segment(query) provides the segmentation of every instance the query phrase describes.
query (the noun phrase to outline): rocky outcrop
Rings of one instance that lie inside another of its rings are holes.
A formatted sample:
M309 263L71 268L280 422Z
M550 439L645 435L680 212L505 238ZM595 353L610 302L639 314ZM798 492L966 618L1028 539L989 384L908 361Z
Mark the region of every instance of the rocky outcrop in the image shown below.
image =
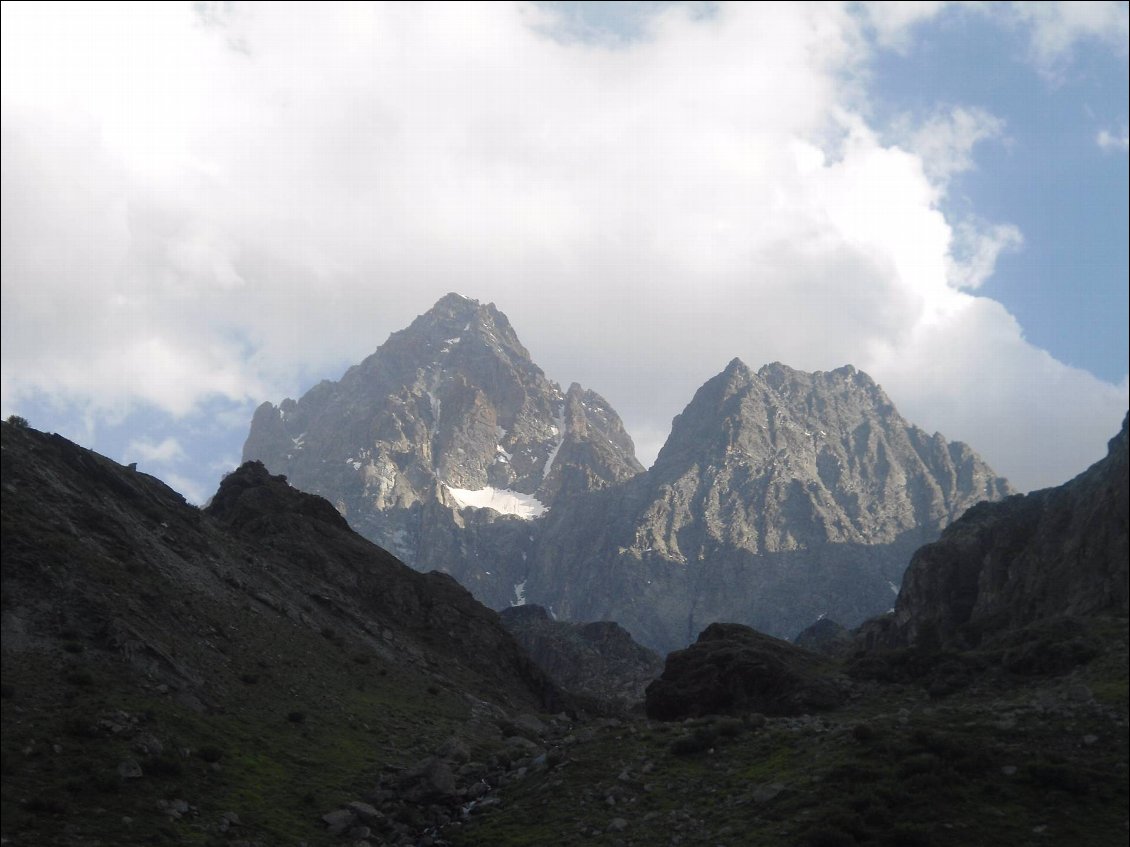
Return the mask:
M1128 479L1127 420L1109 444L1108 455L1080 475L1061 486L974 507L946 529L939 540L920 549L913 557L892 617L867 625L863 639L879 645L961 648L979 645L989 634L1006 632L1062 617L1086 617L1103 614L1125 617L1128 613Z
M177 688L185 699L204 705L217 699L224 677L210 666L209 637L226 640L234 608L236 619L266 620L288 632L308 633L401 667L427 663L447 668L450 684L485 698L558 708L562 703L555 687L532 663L493 614L445 573L419 574L353 532L337 511L322 498L298 491L259 463L248 463L225 478L207 510L196 510L156 478L128 469L57 436L3 424L3 515L4 650L38 649L67 633L86 634L106 650L119 653L151 678ZM135 592L146 597L142 605L132 597Z
M617 486L587 494L545 518L525 590L530 601L552 606L558 615L578 619L608 618L618 621L643 643L664 651L684 645L710 621L737 620L774 635L790 637L824 614L852 626L891 607L910 554L973 504L1012 492L966 445L931 436L902 419L881 389L866 375L849 366L830 372L805 373L774 363L755 372L735 358L722 373L706 383L673 425L671 434L652 469Z
M739 714L753 712L773 716L801 714L833 708L844 701L846 694L843 684L830 677L827 666L817 655L738 624L713 624L701 633L694 645L669 655L662 676L647 688L645 708L649 718L668 721L714 714Z
M261 460L272 472L285 474L296 487L328 498L357 531L420 570L441 569L451 573L487 604L499 609L515 599L515 586L522 582L530 546L530 522L567 497L620 482L642 470L619 417L600 396L574 383L565 392L532 362L505 315L495 307L450 293L336 382L323 381L299 399L258 407L244 449L244 460Z
M839 655L849 650L852 644L851 632L840 624L828 618L823 618L805 629L793 639L793 643L802 648L814 652L830 655Z
M642 702L646 686L660 675L664 661L658 654L636 643L624 629L614 622L577 623L552 619L545 609L534 605L522 605L503 610L499 615L502 622L538 665L563 689L623 708Z

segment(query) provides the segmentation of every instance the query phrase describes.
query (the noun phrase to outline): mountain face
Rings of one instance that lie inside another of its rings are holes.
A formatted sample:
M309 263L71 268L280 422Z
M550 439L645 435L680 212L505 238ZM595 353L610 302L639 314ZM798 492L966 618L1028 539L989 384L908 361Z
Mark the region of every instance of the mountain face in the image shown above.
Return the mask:
M358 531L419 569L442 568L494 609L530 601L572 620L616 620L644 645L663 651L686 646L708 624L719 619L749 624L776 636L791 637L825 614L851 627L891 607L910 554L973 504L1012 492L968 447L908 425L874 381L851 367L809 374L774 363L754 372L737 359L700 389L674 426L653 468L643 473L619 418L601 397L574 384L565 393L533 364L505 316L495 308L450 293L336 383L322 382L301 398L258 408L243 452L301 488L328 498Z
M318 816L344 799L365 797L350 820L369 826L380 843L410 845L457 812L466 788L490 778L490 756L521 760L504 742L524 713L562 708L569 701L530 660L493 614L446 574L419 574L353 532L331 503L296 490L258 464L248 464L226 477L208 509L198 511L158 480L116 464L62 438L3 423L2 466L3 804L4 844L128 844L239 840L249 844L344 843ZM471 747L483 757L484 769L453 777ZM457 762L424 757L441 748ZM396 783L373 789L382 771Z
M892 606L909 555L975 502L999 499L1012 490L965 445L929 435L902 419L881 389L866 375L849 366L827 373L804 373L776 363L754 372L735 358L723 372L705 384L673 425L671 434L652 468L620 485L577 498L568 509L547 515L525 589L531 602L551 604L558 614L577 619L611 618L623 624L640 642L665 650L683 646L711 621L741 621L773 635L791 637L823 615L854 625Z
M330 499L356 530L419 569L444 567L489 604L500 608L515 598L515 580L504 579L492 564L498 560L518 562L530 547L530 522L569 496L617 483L642 471L619 417L600 396L574 383L565 392L534 364L505 316L491 304L485 305L451 293L336 382L323 381L299 399L263 405L255 412L243 459L260 461L301 489Z
M953 648L975 647L991 634L1018 630L1028 625L1058 617L1076 618L1103 614L1124 617L1128 614L1128 578L1130 502L1130 465L1128 447L1128 415L1119 434L1109 441L1108 455L1080 475L1061 486L976 506L945 530L939 540L917 551L908 569L893 617L868 627L871 639L893 646L930 644Z

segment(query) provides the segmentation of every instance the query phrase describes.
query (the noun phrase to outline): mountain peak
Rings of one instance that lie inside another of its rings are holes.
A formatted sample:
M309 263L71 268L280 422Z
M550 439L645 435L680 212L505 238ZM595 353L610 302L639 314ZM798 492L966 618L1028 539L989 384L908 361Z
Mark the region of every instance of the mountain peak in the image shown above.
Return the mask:
M752 371L739 357L735 357L726 366L721 375L731 377L737 376L740 377L747 377L752 375Z
M551 507L559 495L606 485L642 471L618 416L600 396L576 386L569 397L533 362L507 318L493 303L483 303L453 292L448 293L336 382L323 382L298 401L285 400L277 407L266 403L256 412L244 451L245 460L260 459L275 473L284 472L299 489L326 495L359 532L415 565L447 565L435 547L443 533L434 528L439 521L461 522L485 511L531 519ZM420 510L441 509L430 522L422 523Z

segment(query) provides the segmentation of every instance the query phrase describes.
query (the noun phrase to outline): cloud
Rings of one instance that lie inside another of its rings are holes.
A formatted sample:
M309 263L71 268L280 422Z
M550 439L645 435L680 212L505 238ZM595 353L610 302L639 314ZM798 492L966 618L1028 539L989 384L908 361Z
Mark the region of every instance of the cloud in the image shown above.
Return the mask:
M876 41L880 46L905 54L911 47L916 27L941 13L948 4L944 2L907 2L867 2L862 4L865 16L874 32Z
M1080 43L1099 43L1125 54L1130 33L1130 13L1125 2L1083 2L1072 0L1065 2L1013 3L1005 13L1029 29L1031 57L1035 65L1046 74L1055 76L1062 72Z
M850 362L874 373L909 417L970 442L1022 486L1054 482L1079 469L1063 443L1100 444L1120 422L1127 392L1060 365L1024 340L1022 329L997 303L972 295L1002 251L1020 247L1020 234L1006 223L947 219L941 208L950 176L971 166L974 145L1002 135L1002 123L984 111L959 107L936 113L895 144L868 122L865 69L875 30L892 43L919 18L912 8L858 16L845 6L737 4L704 16L675 5L649 19L644 37L609 43L548 36L561 21L545 8L501 4L326 6L313 15L294 5L132 7L3 6L3 403L49 393L102 420L148 406L187 419L211 402L239 411L341 373L450 289L499 304L550 376L598 389L622 413L647 459L694 390L734 356L824 370ZM1025 456L997 433L1005 421L1036 420ZM1089 422L1063 416L1069 402L1093 414ZM1039 393L982 389L1038 384Z
M921 158L926 172L935 183L944 186L952 176L974 168L973 149L978 143L988 140L999 139L1004 135L1005 123L982 108L957 106L937 110L926 119L916 123L906 115L896 123L893 133L910 150Z
M1016 226L1009 224L975 224L966 219L952 226L953 238L947 264L949 282L957 288L978 289L993 273L997 260L1002 253L1020 250L1024 242L1022 234Z
M1123 125L1122 129L1113 133L1105 129L1100 131L1096 137L1096 144L1105 152L1121 152L1125 153L1130 151L1130 132L1128 132L1127 126Z
M158 464L169 464L186 458L186 454L179 441L175 438L170 436L159 442L155 442L147 438L134 439L129 444L127 450L128 454L141 460Z

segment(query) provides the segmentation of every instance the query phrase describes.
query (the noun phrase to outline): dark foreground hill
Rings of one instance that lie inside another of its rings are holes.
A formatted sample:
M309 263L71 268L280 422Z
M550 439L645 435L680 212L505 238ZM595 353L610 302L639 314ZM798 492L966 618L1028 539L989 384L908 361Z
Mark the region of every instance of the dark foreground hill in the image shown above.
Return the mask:
M937 845L1122 844L1127 834L1128 690L1126 592L1098 605L1080 604L1078 592L1004 594L1047 597L976 643L921 637L889 650L868 633L891 633L893 616L865 627L847 656L818 656L732 623L708 627L693 646L669 657L660 682L649 688L649 718L623 716L586 721L559 711L571 702L525 656L497 619L446 576L417 574L349 532L333 507L251 464L227 478L207 511L194 510L166 486L55 437L6 424L3 428L3 733L2 838L10 845L336 845L365 846L688 845ZM1103 550L1125 549L1126 507L1090 508L1109 499L1110 488L1089 484L1041 497L1041 555L1026 557L1012 579L1059 571L1079 536L1102 540ZM1097 552L1069 560L1077 580L1093 565L1105 584L1125 584L1126 563ZM944 594L909 613L935 615ZM1022 536L1005 515L993 532ZM1111 457L1079 479L1100 479ZM938 566L919 555L924 580Z
M3 498L3 835L5 844L211 843L232 836L254 844L312 843L329 838L320 815L364 796L388 819L367 827L389 843L411 843L462 799L449 762L374 798L375 789L445 746L455 760L506 752L501 722L535 711L559 711L564 700L491 613L447 575L417 573L352 532L329 502L297 491L256 463L227 476L207 510L197 510L155 478L127 469L61 438L4 423L2 446ZM420 802L406 811L400 800L407 795Z

